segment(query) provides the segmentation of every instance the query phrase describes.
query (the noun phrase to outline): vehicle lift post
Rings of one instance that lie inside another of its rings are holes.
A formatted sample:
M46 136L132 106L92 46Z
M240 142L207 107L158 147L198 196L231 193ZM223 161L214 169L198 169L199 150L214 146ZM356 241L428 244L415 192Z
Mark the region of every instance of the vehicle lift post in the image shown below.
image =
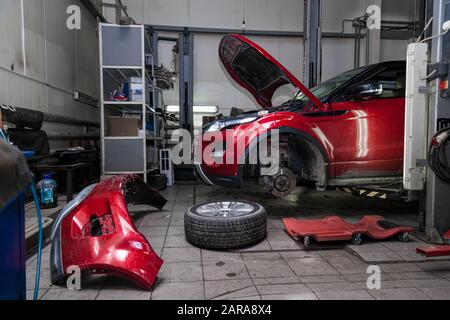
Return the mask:
M194 38L193 34L186 29L180 36L179 46L180 80L179 88L180 106L180 127L192 133L193 131L193 110L194 100L193 96L194 92L193 85L193 60Z
M405 123L405 142L403 186L405 190L418 191L420 207L419 234L425 241L440 244L450 244L448 238L443 236L450 228L450 185L440 180L427 164L428 148L436 132L450 126L450 91L441 85L448 81L449 73L448 67L450 59L450 33L443 32L444 22L450 20L450 0L427 1L426 8L428 20L433 17L432 33L429 27L422 37L423 41L410 44L408 48ZM450 153L448 149L447 151L450 158Z
M448 241L441 236L450 229L450 185L445 183L437 178L431 170L427 170L427 178L425 202L425 231L427 240L436 243L441 243L448 244ZM444 90L440 88L441 81L448 81L448 74L447 76L438 78L431 83L432 89L429 98L428 131L428 141L430 142L434 134L439 130L450 126L450 99L449 90ZM433 39L431 49L431 63L450 62L450 32L444 35ZM450 0L436 0L433 6L433 35L441 34L444 22L450 20ZM449 157L450 151L447 149Z
M304 82L307 87L311 88L317 85L321 82L321 71L322 73L321 52L321 0L304 0L304 28L305 32L304 41L304 64L303 68L304 72Z

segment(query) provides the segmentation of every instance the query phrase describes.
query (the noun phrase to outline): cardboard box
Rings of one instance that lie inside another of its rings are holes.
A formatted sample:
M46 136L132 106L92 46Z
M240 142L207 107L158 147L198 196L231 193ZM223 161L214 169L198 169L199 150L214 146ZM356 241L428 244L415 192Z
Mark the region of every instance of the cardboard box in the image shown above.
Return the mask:
M109 136L114 137L135 137L139 136L139 133L142 121L137 118L129 118L109 116L108 118L109 124Z
M131 77L129 80L129 100L135 102L142 102L143 100L143 96L144 86L142 82L142 78L136 77Z

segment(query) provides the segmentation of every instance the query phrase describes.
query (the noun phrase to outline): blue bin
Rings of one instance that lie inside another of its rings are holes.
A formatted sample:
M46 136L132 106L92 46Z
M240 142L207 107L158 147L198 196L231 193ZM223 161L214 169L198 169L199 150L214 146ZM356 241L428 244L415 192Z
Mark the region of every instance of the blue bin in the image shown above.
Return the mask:
M26 257L25 234L25 217L24 213L25 199L24 194L19 194L4 207L0 209L0 300L26 300Z

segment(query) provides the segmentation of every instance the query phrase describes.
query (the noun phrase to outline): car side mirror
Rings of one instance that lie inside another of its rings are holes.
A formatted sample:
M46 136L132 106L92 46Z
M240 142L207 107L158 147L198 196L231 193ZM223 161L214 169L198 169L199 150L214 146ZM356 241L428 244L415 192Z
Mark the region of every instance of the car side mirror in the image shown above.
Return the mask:
M349 90L345 95L345 100L363 100L368 99L379 96L383 93L383 88L382 84L377 82L372 82L374 83L366 83L360 84L350 89Z

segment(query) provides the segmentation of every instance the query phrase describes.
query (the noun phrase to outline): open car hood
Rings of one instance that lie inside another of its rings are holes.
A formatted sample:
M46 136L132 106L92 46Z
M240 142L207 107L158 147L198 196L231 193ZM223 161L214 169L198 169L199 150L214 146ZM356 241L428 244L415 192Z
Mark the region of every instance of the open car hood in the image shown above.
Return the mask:
M321 110L325 109L320 100L316 97L293 75L282 65L266 51L257 44L241 35L234 34L224 36L220 44L219 51L219 57L224 66L232 78L241 86L249 91L263 108L272 108L272 98L276 90L280 87L287 84L292 84L308 97L310 101L317 109Z

